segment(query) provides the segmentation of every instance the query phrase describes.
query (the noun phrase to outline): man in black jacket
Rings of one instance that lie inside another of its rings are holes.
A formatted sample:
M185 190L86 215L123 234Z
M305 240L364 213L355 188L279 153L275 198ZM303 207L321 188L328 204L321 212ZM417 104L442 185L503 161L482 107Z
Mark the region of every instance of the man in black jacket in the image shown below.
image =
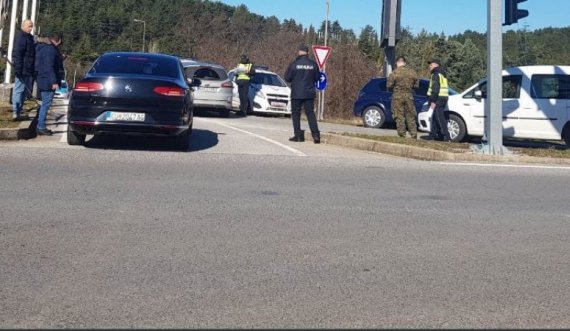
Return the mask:
M62 42L61 34L56 33L52 33L47 41L38 42L36 52L36 59L38 72L37 77L38 88L41 92L42 102L38 114L38 118L36 131L38 135L53 135L52 131L46 128L46 118L52 102L56 89L58 89L63 79L63 59L58 47Z
M315 82L319 80L320 74L317 63L308 58L308 47L302 44L298 49L298 56L295 61L290 64L285 74L285 80L291 84L291 96L292 118L294 132L294 136L288 140L295 142L300 142L304 141L304 135L301 129L300 119L301 115L301 109L304 108L314 142L320 144L320 134L314 110L315 88Z
M21 26L21 30L16 35L13 49L11 59L15 75L15 81L12 96L13 119L18 120L22 119L22 109L26 97L31 97L31 92L33 83L35 52L34 38L31 34L33 27L33 22L30 20L24 20Z

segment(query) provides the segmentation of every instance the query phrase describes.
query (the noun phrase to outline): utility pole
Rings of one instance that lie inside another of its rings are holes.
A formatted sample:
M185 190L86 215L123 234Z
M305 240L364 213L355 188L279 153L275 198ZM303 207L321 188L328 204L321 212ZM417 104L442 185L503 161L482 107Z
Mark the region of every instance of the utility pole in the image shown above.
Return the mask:
M511 153L508 149L503 146L502 117L502 75L503 67L502 51L503 47L502 36L502 18L503 10L502 1L488 0L488 20L487 43L487 97L485 100L485 134L487 141L473 149L479 153L493 155L506 155Z
M28 15L29 0L25 0L23 1L22 18L22 22L27 19L29 18Z
M35 28L37 24L36 22L37 8L37 1L39 0L32 0L31 17L32 23L33 21L34 26L31 33L33 36Z
M138 19L134 19L134 22L142 22L143 24L143 38L142 51L144 54L145 50L146 36L145 37L146 26L146 22L143 20Z
M400 25L401 9L401 4L402 0L383 0L382 12L381 35L381 47L384 48L385 59L384 73L387 78L392 71L395 64L395 48L396 44L400 38L401 29Z
M10 26L9 41L7 56L11 63L12 59L12 54L14 43L15 30L16 26L17 14L18 4L18 0L12 0L12 6ZM12 66L8 62L6 66L5 77L5 83L10 85L11 81Z

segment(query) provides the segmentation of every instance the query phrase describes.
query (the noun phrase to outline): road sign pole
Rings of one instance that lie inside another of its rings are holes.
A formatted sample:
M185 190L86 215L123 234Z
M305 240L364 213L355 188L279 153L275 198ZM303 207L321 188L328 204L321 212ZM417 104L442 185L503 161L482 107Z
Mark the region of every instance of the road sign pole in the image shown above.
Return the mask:
M488 0L488 6L487 59L487 96L485 100L485 135L488 140L479 146L474 148L475 151L483 154L496 155L502 155L511 154L511 152L503 146L502 117L502 46L502 1Z

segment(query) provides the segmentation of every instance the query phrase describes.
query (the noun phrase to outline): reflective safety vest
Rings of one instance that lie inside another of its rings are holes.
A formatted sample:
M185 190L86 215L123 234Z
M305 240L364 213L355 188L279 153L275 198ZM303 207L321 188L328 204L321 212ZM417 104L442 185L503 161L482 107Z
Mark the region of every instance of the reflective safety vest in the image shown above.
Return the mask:
M439 97L447 97L449 96L449 92L448 81L446 77L440 73L438 73L440 86ZM429 96L433 95L432 94L432 79L430 79L430 82L427 94Z
M237 68L237 72L239 73L237 76L236 80L249 80L252 78L247 74L251 71L252 65L251 63L247 64L244 64L240 63Z

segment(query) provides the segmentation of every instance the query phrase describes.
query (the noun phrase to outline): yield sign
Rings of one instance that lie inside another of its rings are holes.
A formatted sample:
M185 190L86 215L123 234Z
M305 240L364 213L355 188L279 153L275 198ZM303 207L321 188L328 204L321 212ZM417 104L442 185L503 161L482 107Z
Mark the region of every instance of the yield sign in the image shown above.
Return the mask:
M332 47L317 45L313 45L312 48L319 67L322 70L326 63L330 54L331 48Z

